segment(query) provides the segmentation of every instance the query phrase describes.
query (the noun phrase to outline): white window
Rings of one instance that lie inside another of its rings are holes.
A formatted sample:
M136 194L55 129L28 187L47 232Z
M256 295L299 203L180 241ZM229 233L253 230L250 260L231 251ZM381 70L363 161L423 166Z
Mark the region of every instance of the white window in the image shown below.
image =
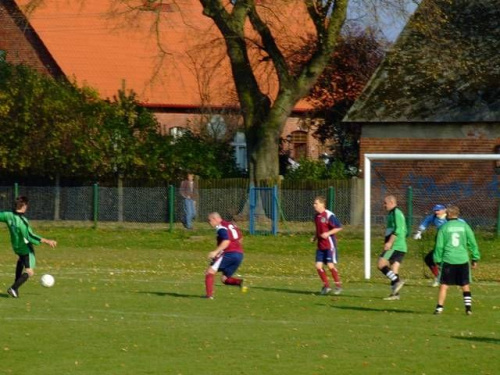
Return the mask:
M181 127L173 127L169 129L169 134L175 139L177 139L181 137L187 132L189 131L188 129Z
M237 132L234 137L233 142L230 144L234 147L235 153L234 151L236 162L237 167L242 170L248 170L247 157L247 150L245 134L242 132Z
M210 120L207 125L207 130L209 135L215 139L220 140L223 138L226 133L226 125L224 119L221 115L214 115Z

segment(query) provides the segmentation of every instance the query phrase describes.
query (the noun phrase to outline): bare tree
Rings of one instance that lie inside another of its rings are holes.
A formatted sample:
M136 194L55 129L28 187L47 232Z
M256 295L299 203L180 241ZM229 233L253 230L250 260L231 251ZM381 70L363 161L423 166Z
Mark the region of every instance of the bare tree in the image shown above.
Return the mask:
M253 182L276 178L279 173L279 141L285 122L299 102L306 96L326 67L339 44L340 35L348 17L348 5L357 10L350 17L364 17L369 14L374 19L384 16L380 9L391 15L406 11L410 3L419 2L415 0L199 0L204 14L213 21L210 37L200 32L200 38L210 43L215 43L214 34L225 45L224 63L229 63L246 136L250 177ZM110 0L110 14L125 17L129 26L147 18L133 15L148 12L153 14L146 19L151 23L151 34L156 37L159 53L158 71L169 56L168 43L162 36L161 22L167 23L172 21L170 10L185 11L184 18L187 26L195 0ZM211 99L203 80L212 80L210 73L198 77L203 89L200 94L204 101ZM310 53L307 58L298 60L296 55L306 43L311 44ZM34 8L45 0L30 0ZM200 68L212 69L207 64Z

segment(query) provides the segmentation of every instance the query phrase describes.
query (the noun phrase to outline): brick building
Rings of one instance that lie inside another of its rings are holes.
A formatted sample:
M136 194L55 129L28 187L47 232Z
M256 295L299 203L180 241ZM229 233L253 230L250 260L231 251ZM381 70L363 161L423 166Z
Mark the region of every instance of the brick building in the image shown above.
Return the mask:
M412 18L344 121L362 124L361 145L361 163L366 153L392 153L449 154L474 153L485 154L500 153L500 63L498 52L500 48L500 0L452 1L441 1L439 5L445 18L435 24L424 26L430 10L425 0ZM466 216L481 223L481 217L496 218L500 197L499 182L500 164L492 161L473 162L399 161L380 161L373 163L372 202L378 202L372 207L380 212L380 196L387 193L397 194L404 205L406 188L411 185L415 199L421 199L421 207L417 207L416 216L421 216L435 203L458 204Z
M221 125L228 128L238 126L238 106L230 69L221 37L209 18L203 16L201 4L196 0L184 0L159 6L144 1L144 6L133 10L119 7L118 3L100 0L70 1L46 1L31 13L25 8L27 0L1 0L0 5L0 52L9 62L28 64L40 71L55 76L61 76L95 88L103 98L111 98L122 88L131 89L136 92L142 105L153 111L160 123L162 133L179 134L191 127ZM311 108L306 102L299 102L286 124L281 137L288 140L286 147L295 158L302 156L316 158L327 149L313 137L314 130L309 126L308 113ZM233 143L238 155L245 155L246 147L243 132L235 135ZM273 78L268 80L269 92L275 90ZM160 24L155 24L158 15L165 16ZM158 26L158 38L153 34ZM247 160L240 160L242 168Z

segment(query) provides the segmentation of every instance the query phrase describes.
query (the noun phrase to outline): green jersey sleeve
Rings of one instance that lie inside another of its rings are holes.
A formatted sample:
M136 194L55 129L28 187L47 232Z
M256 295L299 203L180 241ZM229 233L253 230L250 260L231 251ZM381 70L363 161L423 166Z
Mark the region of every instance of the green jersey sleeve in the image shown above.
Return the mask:
M469 225L466 225L466 229L467 243L469 250L470 248L471 254L471 260L476 261L480 260L480 255L479 250L474 233L473 232Z

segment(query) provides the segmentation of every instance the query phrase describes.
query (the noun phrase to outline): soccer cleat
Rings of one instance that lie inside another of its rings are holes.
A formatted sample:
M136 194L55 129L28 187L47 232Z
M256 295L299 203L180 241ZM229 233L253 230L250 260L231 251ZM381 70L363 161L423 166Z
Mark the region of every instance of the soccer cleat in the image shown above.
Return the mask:
M208 296L204 295L206 296L202 296L202 298L212 300L214 300L214 297L212 296Z
M405 283L405 282L401 280L397 282L391 287L392 289L392 293L393 295L397 295L400 290L401 290Z
M443 310L443 308L436 308L433 314L435 315L439 315L442 314Z
M393 294L389 295L390 296L384 298L383 300L389 301L396 300L400 300L400 295L398 294Z
M431 286L434 287L439 287L440 284L437 278L432 282Z
M342 293L343 289L340 287L336 287L334 291L334 295L340 295Z
M7 291L8 294L14 298L18 298L18 294L16 290L11 287Z
M472 315L472 310L470 309L466 309L465 313L467 314L465 315Z
M239 285L240 291L243 293L247 293L248 291L248 287L243 285L244 281L245 280L241 280L241 283Z
M333 290L329 287L325 287L327 286L323 287L321 291L321 295L326 295L328 294Z

